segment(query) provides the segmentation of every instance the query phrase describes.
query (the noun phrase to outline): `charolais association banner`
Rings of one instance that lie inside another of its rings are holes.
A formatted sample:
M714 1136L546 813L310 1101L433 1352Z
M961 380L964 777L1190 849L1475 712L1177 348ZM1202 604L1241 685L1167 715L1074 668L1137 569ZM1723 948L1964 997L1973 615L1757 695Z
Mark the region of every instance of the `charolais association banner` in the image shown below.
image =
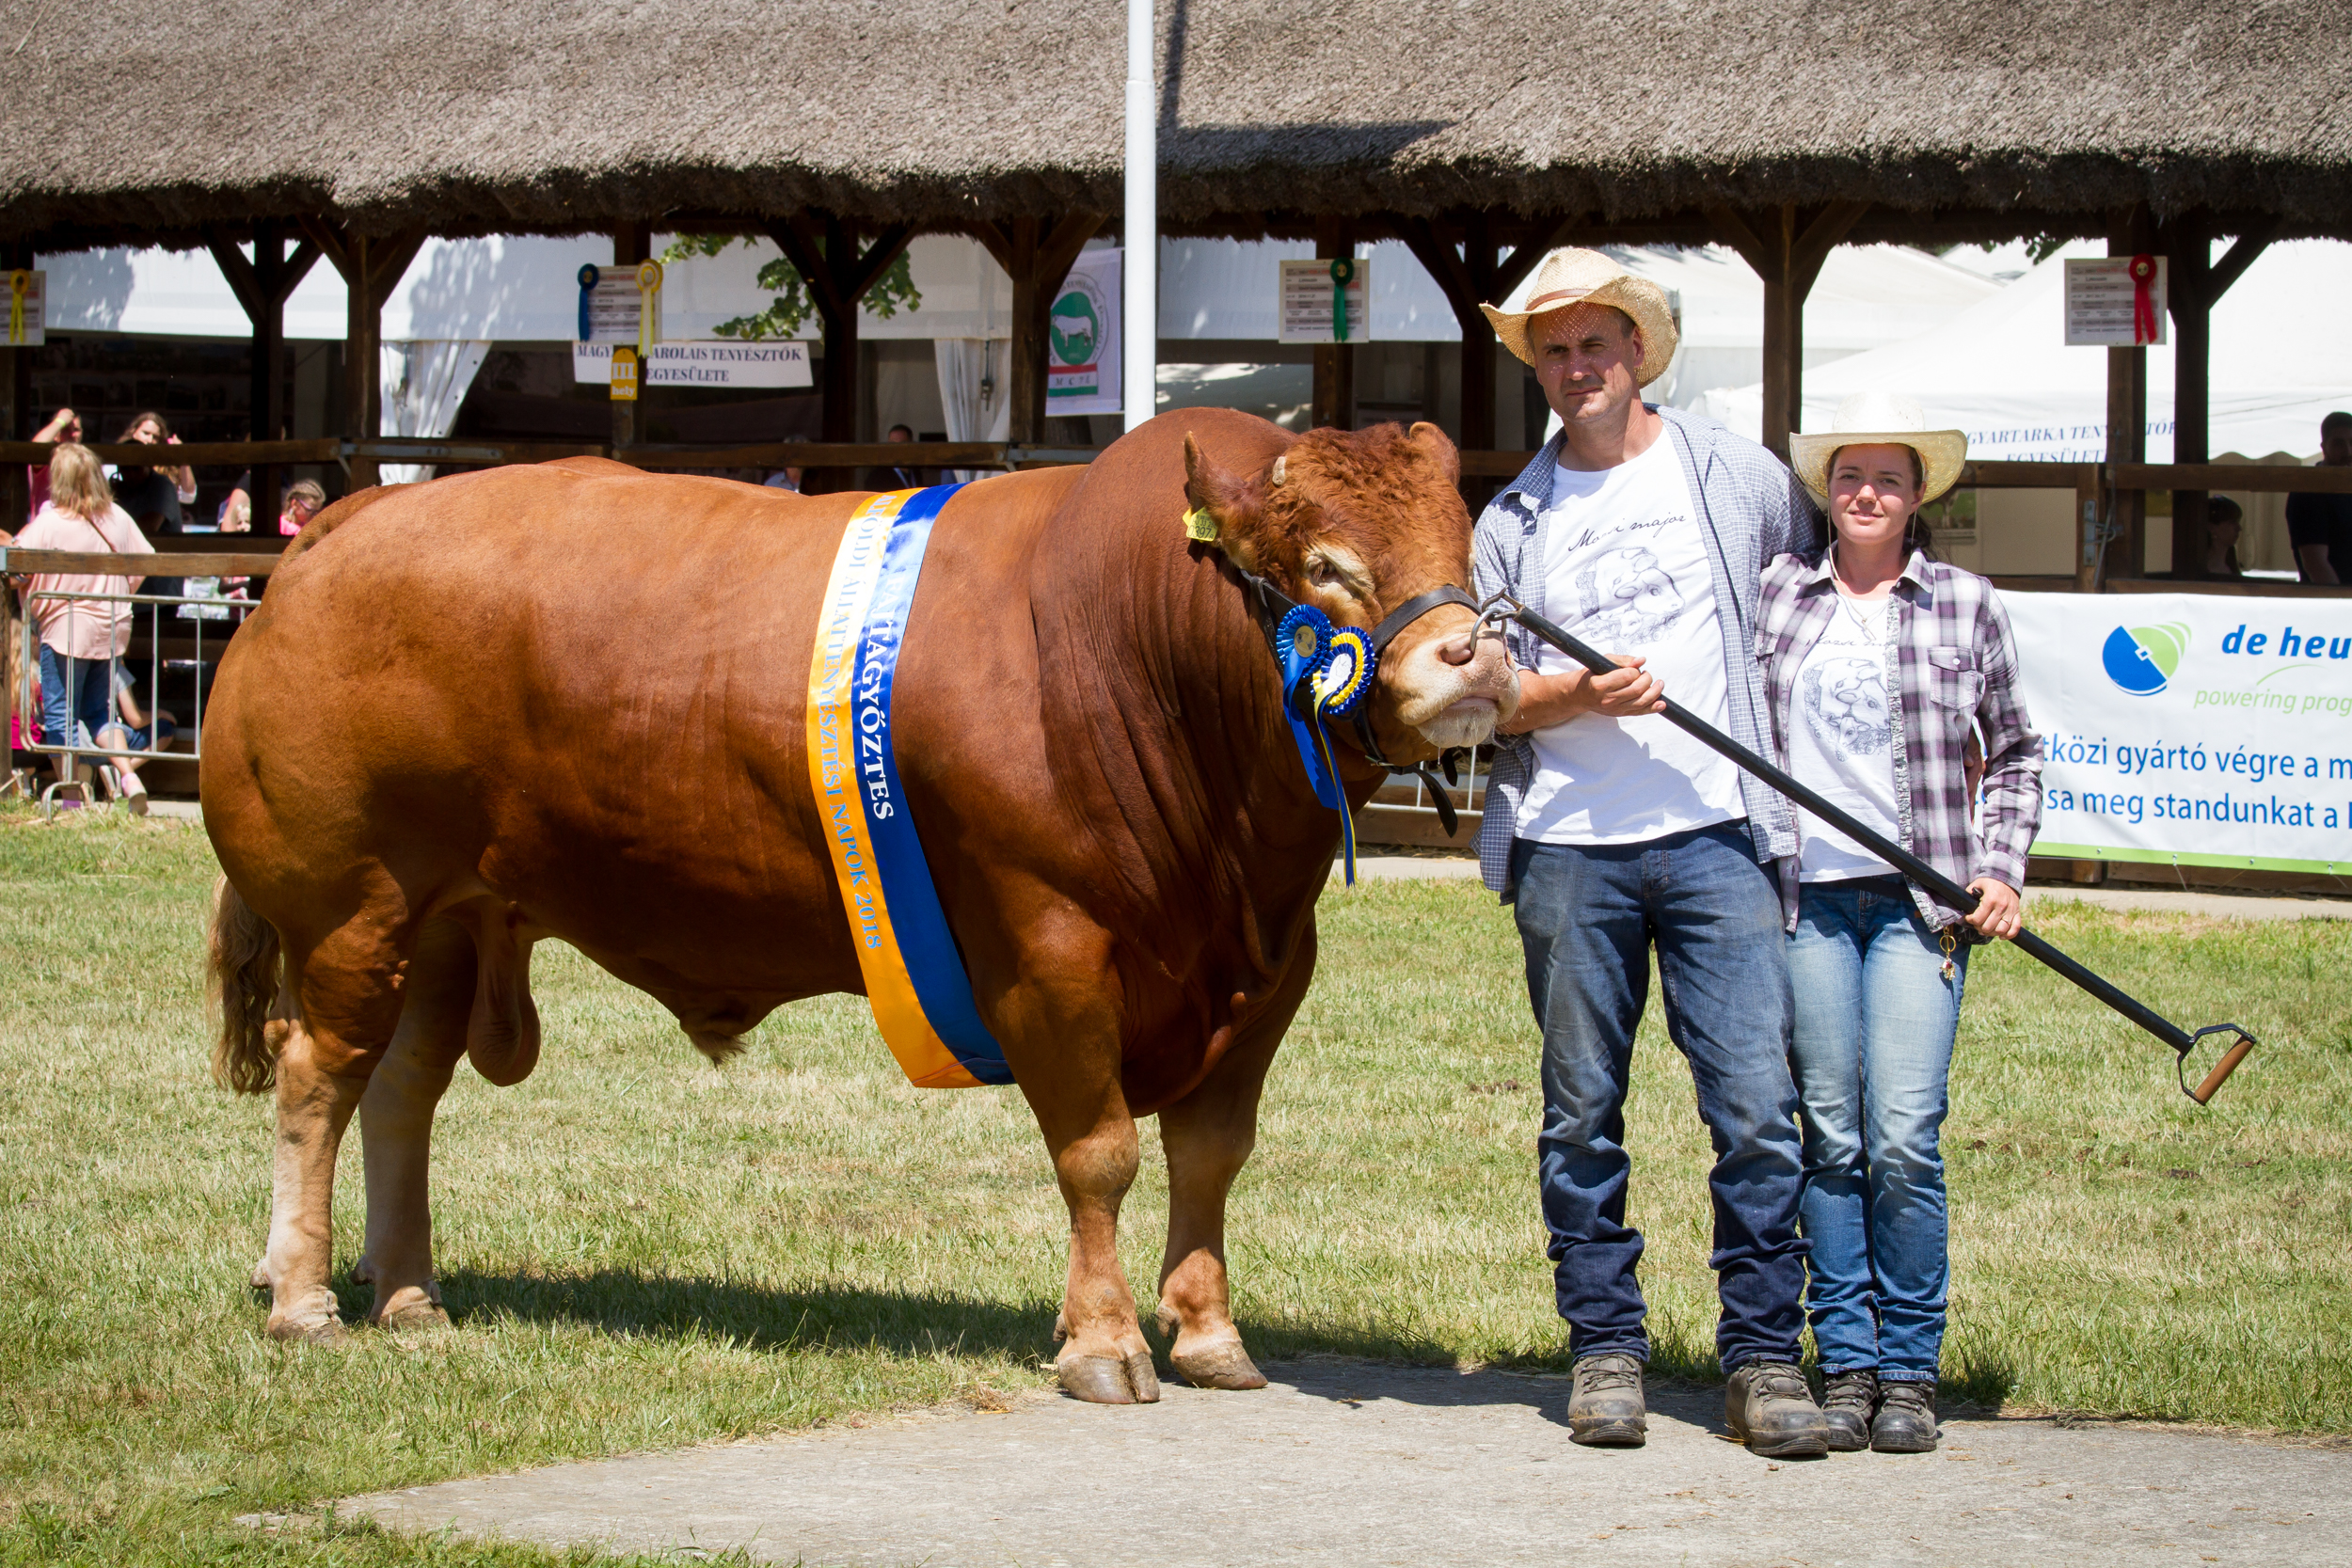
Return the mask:
M2033 725L2044 739L2044 810L2034 853L2049 856L2339 874L2352 868L2352 600L2191 594L2100 595L2010 594L2002 595L2018 637L2022 689Z

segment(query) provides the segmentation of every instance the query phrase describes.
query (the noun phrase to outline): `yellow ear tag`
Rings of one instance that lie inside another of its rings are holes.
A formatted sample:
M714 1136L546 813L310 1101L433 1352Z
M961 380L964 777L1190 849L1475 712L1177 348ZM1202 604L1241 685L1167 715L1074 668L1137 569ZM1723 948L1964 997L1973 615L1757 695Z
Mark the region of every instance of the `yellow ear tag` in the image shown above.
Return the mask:
M1219 525L1214 516L1204 508L1194 508L1186 512L1184 518L1186 537L1191 540L1213 543L1219 539Z

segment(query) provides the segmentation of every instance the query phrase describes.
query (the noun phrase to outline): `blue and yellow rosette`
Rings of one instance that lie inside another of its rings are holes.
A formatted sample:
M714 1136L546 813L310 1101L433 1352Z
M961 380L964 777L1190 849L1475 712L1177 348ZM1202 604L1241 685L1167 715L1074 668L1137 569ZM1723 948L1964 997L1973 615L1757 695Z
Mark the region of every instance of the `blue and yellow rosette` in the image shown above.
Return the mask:
M1353 718L1366 701L1377 673L1377 657L1362 628L1351 626L1338 626L1316 606L1295 605L1278 625L1275 641L1281 667L1286 714L1316 799L1341 815L1345 883L1354 885L1356 850L1352 815L1340 780L1325 723Z

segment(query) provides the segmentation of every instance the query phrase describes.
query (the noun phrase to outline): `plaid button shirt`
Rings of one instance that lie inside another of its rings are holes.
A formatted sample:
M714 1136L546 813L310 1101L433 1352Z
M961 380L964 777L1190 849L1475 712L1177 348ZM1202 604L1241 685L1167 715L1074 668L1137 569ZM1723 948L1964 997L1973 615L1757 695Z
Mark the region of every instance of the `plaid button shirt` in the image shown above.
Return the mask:
M1764 562L1786 551L1819 548L1820 516L1789 470L1765 448L1732 434L1714 421L1670 406L1651 406L1664 420L1697 510L1727 659L1726 730L1739 744L1761 752L1769 743L1758 670L1748 652L1756 622L1758 579ZM1564 437L1556 433L1518 478L1489 503L1477 522L1473 545L1475 590L1482 598L1506 587L1537 614L1549 615L1544 597L1552 486ZM1518 809L1534 769L1534 746L1527 736L1497 736L1478 846L1484 880L1507 904L1516 896L1509 871ZM1776 792L1744 772L1739 776L1747 826L1759 861L1789 854L1795 846L1791 810ZM1519 669L1535 669L1540 643L1516 623L1504 626L1505 644Z
M1914 552L1893 589L1883 634L1899 675L1888 697L1895 709L1892 756L1899 844L1963 886L1982 876L2020 890L2042 810L2041 746L2015 688L2017 657L2010 621L1992 584L1984 578ZM1755 648L1766 682L1775 761L1788 768L1793 692L1803 662L1838 611L1839 599L1825 555L1781 555L1764 571ZM1980 730L1986 761L1979 816L1963 776L1963 747L1972 729ZM1930 927L1940 929L1961 919L1914 886L1914 899ZM1780 862L1783 899L1791 930L1796 919L1797 856Z

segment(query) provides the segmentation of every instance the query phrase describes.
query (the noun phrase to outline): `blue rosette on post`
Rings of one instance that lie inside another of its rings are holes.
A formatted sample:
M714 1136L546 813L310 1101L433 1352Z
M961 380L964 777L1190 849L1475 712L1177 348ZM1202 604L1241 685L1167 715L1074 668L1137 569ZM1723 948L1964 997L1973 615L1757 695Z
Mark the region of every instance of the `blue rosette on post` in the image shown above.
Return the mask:
M1341 814L1345 884L1352 886L1355 879L1355 844L1352 814L1341 784L1325 721L1353 718L1367 698L1376 674L1377 656L1361 627L1334 626L1327 614L1315 606L1295 605L1278 625L1275 642L1281 664L1284 706L1299 753L1317 800Z

